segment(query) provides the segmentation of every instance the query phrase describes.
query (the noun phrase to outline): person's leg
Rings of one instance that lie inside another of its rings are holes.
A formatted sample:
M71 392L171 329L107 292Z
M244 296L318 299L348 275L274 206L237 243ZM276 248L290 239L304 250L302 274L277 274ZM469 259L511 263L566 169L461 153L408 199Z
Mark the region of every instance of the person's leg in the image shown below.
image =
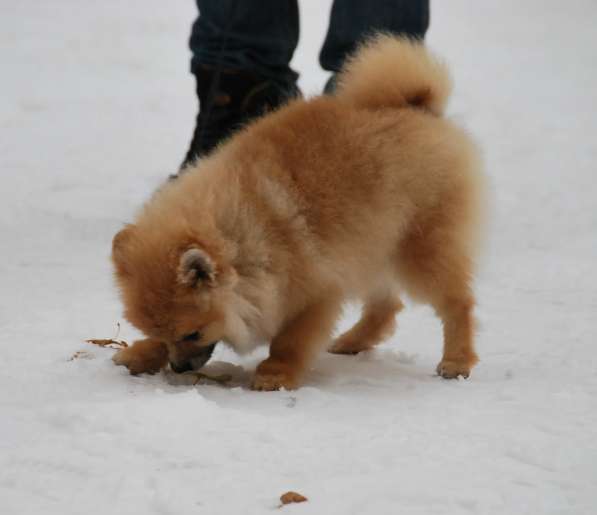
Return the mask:
M284 78L294 82L298 75L290 69L289 64L298 42L299 30L298 8L296 0L262 0L258 2L238 0L196 0L199 11L199 16L193 25L189 46L192 52L191 71L195 73L200 70L201 65L222 66L226 68L252 71L262 76L279 80Z
M335 73L339 71L346 57L354 51L359 43L369 35L381 31L423 39L429 25L429 0L370 0L366 1L356 0L334 0L331 13L329 28L320 55L320 63L323 69ZM328 88L332 89L334 84L330 83Z
M199 15L193 26L190 45L192 51L191 72L196 76L196 87L200 108L193 137L181 169L208 153L237 129L252 119L278 106L299 93L296 84L297 74L288 66L298 41L299 26L297 0L261 0L257 2L238 0L197 0Z

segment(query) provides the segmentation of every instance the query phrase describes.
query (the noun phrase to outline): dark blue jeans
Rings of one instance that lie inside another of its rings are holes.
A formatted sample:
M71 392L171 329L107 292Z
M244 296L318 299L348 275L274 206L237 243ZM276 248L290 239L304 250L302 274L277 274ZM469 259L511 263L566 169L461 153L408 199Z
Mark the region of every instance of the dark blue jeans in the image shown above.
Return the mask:
M194 72L202 65L219 65L229 68L250 70L277 81L294 82L298 75L288 66L298 42L299 32L299 16L297 0L196 0L200 15L193 25L190 45L193 55L190 69ZM344 60L364 37L376 31L385 31L423 39L429 24L429 0L334 0L327 34L320 56L320 64L325 70L336 72L340 69Z

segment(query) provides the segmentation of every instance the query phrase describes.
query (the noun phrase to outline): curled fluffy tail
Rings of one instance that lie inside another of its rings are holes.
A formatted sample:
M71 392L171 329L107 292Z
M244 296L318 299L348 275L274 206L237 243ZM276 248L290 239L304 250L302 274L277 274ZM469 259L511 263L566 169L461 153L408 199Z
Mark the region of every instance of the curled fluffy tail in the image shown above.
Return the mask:
M428 51L422 43L415 40L383 34L379 34L364 43L346 63L338 78L337 96L350 102L359 107L374 109L383 108L398 108L408 106L420 107L429 111L438 116L442 115L451 90L451 80L446 66Z

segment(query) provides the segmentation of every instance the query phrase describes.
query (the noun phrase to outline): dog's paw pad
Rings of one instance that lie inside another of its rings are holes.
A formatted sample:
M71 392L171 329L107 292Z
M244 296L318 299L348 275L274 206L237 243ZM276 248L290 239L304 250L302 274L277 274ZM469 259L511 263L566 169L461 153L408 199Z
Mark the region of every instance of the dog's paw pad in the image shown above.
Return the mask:
M290 390L298 388L297 387L296 381L285 374L282 373L278 374L261 374L257 373L254 378L251 387L253 390L260 391L276 391L282 389Z
M446 360L442 360L438 365L436 369L437 374L442 377L446 379L454 379L460 376L466 379L469 377L471 368L469 364L453 361Z
M125 349L124 349L115 353L112 357L112 361L117 365L121 365L126 366L128 361L127 358L127 354L125 353Z
M333 344L328 350L328 352L333 354L350 355L356 355L360 353L365 351L370 350L370 347L363 345L359 342L350 341L346 340L336 340Z
M153 360L144 357L132 352L128 349L123 349L115 353L112 357L113 362L117 365L126 367L132 375L136 375L144 373L153 374L157 373L162 368L161 363L157 363Z

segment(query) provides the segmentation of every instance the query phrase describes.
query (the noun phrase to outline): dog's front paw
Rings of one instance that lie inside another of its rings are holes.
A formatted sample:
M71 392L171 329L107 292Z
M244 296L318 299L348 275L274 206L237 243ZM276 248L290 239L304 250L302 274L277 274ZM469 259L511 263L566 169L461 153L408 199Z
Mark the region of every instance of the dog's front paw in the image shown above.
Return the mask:
M257 373L254 378L251 387L253 390L260 391L276 391L281 389L292 390L297 388L297 382L293 379L282 373L278 374L261 374Z
M474 363L472 364L466 361L442 360L437 366L436 371L438 375L444 378L449 379L453 379L461 376L465 379L469 377L472 366Z
M132 375L144 373L154 374L160 371L167 363L168 354L166 346L160 342L149 340L141 340L130 347L119 350L112 358L113 362L117 365L126 366Z
M292 390L298 387L297 375L291 369L288 365L268 359L262 362L257 369L251 386L253 390L262 391L273 391L283 389Z
M370 349L370 347L366 345L361 342L346 338L337 338L327 352L334 354L351 355L355 355L359 353Z

